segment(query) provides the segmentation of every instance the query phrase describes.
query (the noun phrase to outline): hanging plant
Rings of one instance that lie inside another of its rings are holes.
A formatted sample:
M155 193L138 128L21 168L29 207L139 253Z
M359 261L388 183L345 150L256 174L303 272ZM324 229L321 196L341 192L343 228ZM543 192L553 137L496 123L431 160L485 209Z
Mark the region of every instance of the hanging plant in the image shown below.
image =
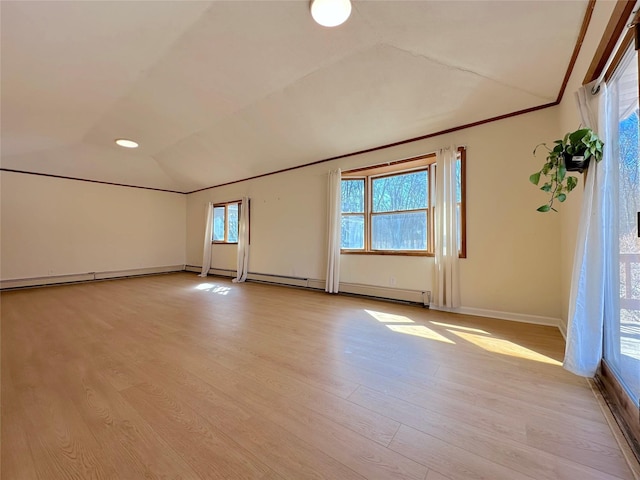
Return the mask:
M566 173L575 171L582 173L587 167L592 157L597 163L602 159L603 151L603 143L591 129L585 128L565 135L563 139L554 141L554 148L549 148L545 142L537 145L533 152L534 156L541 146L547 150L547 155L542 169L529 177L530 182L538 186L542 177L544 184L539 188L551 195L548 203L537 208L539 212L557 211L553 205L556 200L561 203L565 201L567 196L577 185L577 178Z

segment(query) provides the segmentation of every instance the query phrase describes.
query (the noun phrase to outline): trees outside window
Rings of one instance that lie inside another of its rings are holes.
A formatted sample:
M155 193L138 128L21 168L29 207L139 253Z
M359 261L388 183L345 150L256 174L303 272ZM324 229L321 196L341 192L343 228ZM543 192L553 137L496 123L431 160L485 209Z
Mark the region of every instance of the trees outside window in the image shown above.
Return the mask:
M344 172L341 187L342 215L341 247L343 253L361 253L434 255L433 225L435 192L435 171L437 167L435 155L427 155L397 162ZM458 235L459 252L464 256L465 237L464 190L464 172L465 150L460 148L456 168L457 187Z
M213 214L213 236L212 241L215 243L238 243L238 233L240 209L240 202L236 201L214 205Z

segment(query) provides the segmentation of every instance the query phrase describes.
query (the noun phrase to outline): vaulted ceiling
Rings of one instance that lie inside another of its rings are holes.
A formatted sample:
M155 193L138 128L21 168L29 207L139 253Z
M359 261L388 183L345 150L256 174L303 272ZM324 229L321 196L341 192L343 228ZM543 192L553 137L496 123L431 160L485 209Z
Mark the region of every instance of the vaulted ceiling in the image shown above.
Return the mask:
M587 7L587 1L354 1L351 19L333 30L316 25L309 15L309 2L303 1L145 1L1 2L2 168L187 192L435 132L556 101ZM141 147L130 151L114 145L114 138L135 139Z

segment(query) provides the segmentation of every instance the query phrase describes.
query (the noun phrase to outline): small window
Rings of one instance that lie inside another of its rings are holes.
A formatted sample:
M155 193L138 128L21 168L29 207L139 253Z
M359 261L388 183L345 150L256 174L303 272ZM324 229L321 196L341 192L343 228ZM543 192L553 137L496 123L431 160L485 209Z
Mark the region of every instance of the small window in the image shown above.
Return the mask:
M341 189L342 207L342 229L341 234L342 244L342 248L351 249L363 249L365 245L365 200L365 183L364 179L348 179L342 181Z
M238 243L238 233L240 209L240 201L221 204L215 204L213 211L213 236L212 241L215 243Z
M434 255L435 174L437 166L434 154L382 165L343 172L341 187L342 219L341 224L341 247L343 253L399 254ZM458 229L458 248L461 258L466 256L465 211L464 199L465 193L465 150L461 148L458 152L458 160L456 164L456 190Z

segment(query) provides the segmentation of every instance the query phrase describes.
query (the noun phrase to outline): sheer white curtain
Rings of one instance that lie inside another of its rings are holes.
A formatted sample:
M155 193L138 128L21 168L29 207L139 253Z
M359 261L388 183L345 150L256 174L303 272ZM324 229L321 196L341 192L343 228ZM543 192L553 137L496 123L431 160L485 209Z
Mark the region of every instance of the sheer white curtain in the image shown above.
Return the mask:
M598 93L592 94L592 84L583 86L576 95L583 124L596 132L604 143L603 159L600 163L591 162L587 172L573 266L567 330L567 344L564 361L564 368L578 375L592 377L595 373L602 357L604 317L613 305L606 299L617 298L619 292L612 291L614 284L613 280L617 265L615 258L615 237L616 223L615 218L617 165L615 160L616 136L613 130L617 128L608 87L603 83Z
M341 170L337 169L329 172L328 183L328 250L326 280L325 291L331 293L338 293L339 287L340 256L341 238Z
M199 276L202 277L206 277L210 269L211 261L212 238L213 218L213 203L209 202L206 207L206 214L205 225L204 240L203 251L202 270Z
M249 249L249 221L250 215L249 210L250 206L248 197L243 197L241 203L241 208L240 213L237 252L237 277L231 281L235 283L243 282L246 280L248 271Z
M456 186L456 171L457 151L453 146L436 151L436 190L435 213L435 274L432 303L435 307L450 308L460 307L459 282L459 262L457 240L458 234Z

